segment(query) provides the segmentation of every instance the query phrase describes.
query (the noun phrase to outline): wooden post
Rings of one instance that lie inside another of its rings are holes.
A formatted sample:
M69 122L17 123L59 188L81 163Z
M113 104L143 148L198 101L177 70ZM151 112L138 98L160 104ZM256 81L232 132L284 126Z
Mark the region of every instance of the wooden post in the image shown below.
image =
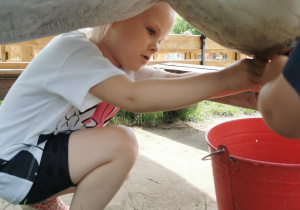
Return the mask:
M206 36L202 34L200 35L201 49L201 65L205 65L205 44Z
M6 58L5 45L1 45L0 51L1 49L0 53L2 54L0 54L1 62L6 62Z
M197 54L193 52L190 52L190 59L197 59Z
M20 58L22 62L30 62L34 57L34 47L32 46L22 46L21 53L21 58Z
M184 56L185 54L184 59L191 59L191 56L189 52L185 52L184 54Z
M247 55L239 53L236 53L236 60L241 60L247 58Z

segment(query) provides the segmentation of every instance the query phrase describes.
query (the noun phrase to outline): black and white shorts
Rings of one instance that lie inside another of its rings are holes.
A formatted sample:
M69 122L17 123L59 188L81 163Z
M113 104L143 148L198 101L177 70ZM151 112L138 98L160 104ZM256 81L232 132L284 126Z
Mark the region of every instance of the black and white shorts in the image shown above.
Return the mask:
M32 188L24 199L20 204L24 204L25 201L27 205L28 204L32 204L40 202L45 200L60 192L69 188L70 187L75 187L71 180L69 172L68 155L68 146L70 134L58 134L47 140L43 153L41 161L36 178L35 179Z

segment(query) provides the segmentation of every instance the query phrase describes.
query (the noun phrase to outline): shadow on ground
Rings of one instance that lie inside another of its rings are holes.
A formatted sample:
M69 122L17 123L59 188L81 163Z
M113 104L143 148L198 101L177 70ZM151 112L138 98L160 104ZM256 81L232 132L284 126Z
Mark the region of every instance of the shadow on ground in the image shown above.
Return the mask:
M131 174L130 179L126 181L119 192L111 202L107 208L107 210L114 210L118 209L123 210L140 210L153 209L158 210L162 209L177 210L181 209L184 210L200 210L211 209L209 210L217 209L215 199L206 193L206 191L195 186L186 179L186 177L169 170L153 161L143 156L139 156L138 160ZM203 177L203 182L206 180Z
M202 161L201 158L209 153L200 149L205 148L207 151L207 146L198 143L203 140L204 131L192 130L189 134L185 127L184 131L179 129L135 128L134 130L140 146L139 157L132 171L130 179L127 181L119 192L109 205L107 209L113 210L116 209L128 209L132 210L137 209L167 209L174 210L178 209L187 210L200 210L204 209L217 210L211 164L211 161ZM186 138L194 133L194 139Z
M189 124L185 124L181 125L171 126L169 127L165 126L161 128L161 127L155 128L157 127L148 128L146 127L141 129L163 137L191 147L202 150L203 151L207 151L208 153L209 149L208 146L205 140L206 129L202 128L198 129L188 125Z

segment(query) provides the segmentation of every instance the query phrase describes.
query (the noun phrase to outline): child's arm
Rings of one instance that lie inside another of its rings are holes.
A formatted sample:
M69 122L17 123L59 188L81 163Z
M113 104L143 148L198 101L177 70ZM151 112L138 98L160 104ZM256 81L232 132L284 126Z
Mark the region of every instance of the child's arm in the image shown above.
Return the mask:
M181 78L185 77L194 76L202 74L205 74L203 73L189 72L187 73L178 74L176 73L169 73L166 78ZM222 97L229 95L235 94L238 92L231 92L233 93L227 92L223 93L221 93L213 96L207 99L210 99Z
M187 72L189 73L176 74L178 73L170 73L165 77L168 78L179 78L193 76L199 75L199 73L191 72Z
M282 73L282 70L288 59L288 56L278 56L271 61L267 66L263 77L263 81L264 85L259 95L258 103L258 107L267 125L274 131L281 135L291 138L300 138L300 131L299 127L300 123L300 101L299 96L295 90L286 79Z
M220 94L230 94L250 90L255 92L260 90L261 84L262 74L265 66L264 62L256 60L249 60L245 59L236 63L219 72L216 72L181 78L163 79L148 79L135 82L124 76L116 76L108 79L91 88L90 92L94 95L110 104L114 105L128 111L141 113L146 112L150 112L172 110L184 107Z

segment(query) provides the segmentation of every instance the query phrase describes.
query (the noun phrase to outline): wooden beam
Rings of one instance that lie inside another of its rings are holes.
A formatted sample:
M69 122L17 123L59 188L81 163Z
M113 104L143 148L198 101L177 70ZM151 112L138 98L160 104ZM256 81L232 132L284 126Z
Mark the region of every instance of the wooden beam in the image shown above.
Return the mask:
M231 64L236 62L236 60L222 59L213 59L211 60L205 60L205 65L209 66L213 66L224 67L231 65Z
M160 48L161 49L166 49L164 48L171 49L200 49L201 47L201 43L200 36L198 35L188 35L190 36L183 35L169 34L164 42L161 43Z
M0 69L25 69L29 63L30 62L0 62Z
M223 49L226 50L224 49L228 50L228 48L224 47L221 45L215 42L209 38L206 38L205 42L205 46L206 50L209 49L221 49L219 50Z
M5 62L6 60L6 56L5 45L1 45L0 52L0 54L1 62Z
M169 34L164 42L163 41L159 47L159 51L156 53L167 53L186 52L192 50L200 49L201 47L201 40L199 35L193 35L189 36L183 35Z
M148 62L148 65L152 65L164 63L179 63L188 64L201 65L201 60L199 59L191 59L189 60L152 60Z
M30 62L34 57L34 47L32 46L22 46L21 49L21 53L20 60L23 62Z
M45 46L56 36L52 36L48 37L39 39L33 40L22 42L14 43L8 45L15 45L30 46Z
M153 60L149 61L148 65L152 65L166 63L177 63L188 64L201 65L201 60L199 59L189 59L187 60ZM224 59L216 60L218 59L215 59L211 60L206 60L204 65L209 66L224 67L229 65L237 61L235 60L230 60Z
M238 53L236 55L236 60L239 60L247 58L247 55Z
M236 55L237 53L233 51L226 49L206 49L205 52L206 54L209 53L212 55L212 54L216 54L217 56L218 52L220 54L226 54L227 56L226 60L227 59L232 60L236 60Z
M0 69L0 78L16 78L20 76L24 70L22 69Z
M214 71L219 71L223 69L222 67L209 66L203 65L198 65L179 63L173 63L169 62L171 63L165 63L152 65L152 66L150 67L163 69L169 72L176 73L184 73L189 72L204 73Z
M0 100L3 100L5 96L13 84L15 82L16 78L9 78L11 79L7 78L7 79L0 78Z

